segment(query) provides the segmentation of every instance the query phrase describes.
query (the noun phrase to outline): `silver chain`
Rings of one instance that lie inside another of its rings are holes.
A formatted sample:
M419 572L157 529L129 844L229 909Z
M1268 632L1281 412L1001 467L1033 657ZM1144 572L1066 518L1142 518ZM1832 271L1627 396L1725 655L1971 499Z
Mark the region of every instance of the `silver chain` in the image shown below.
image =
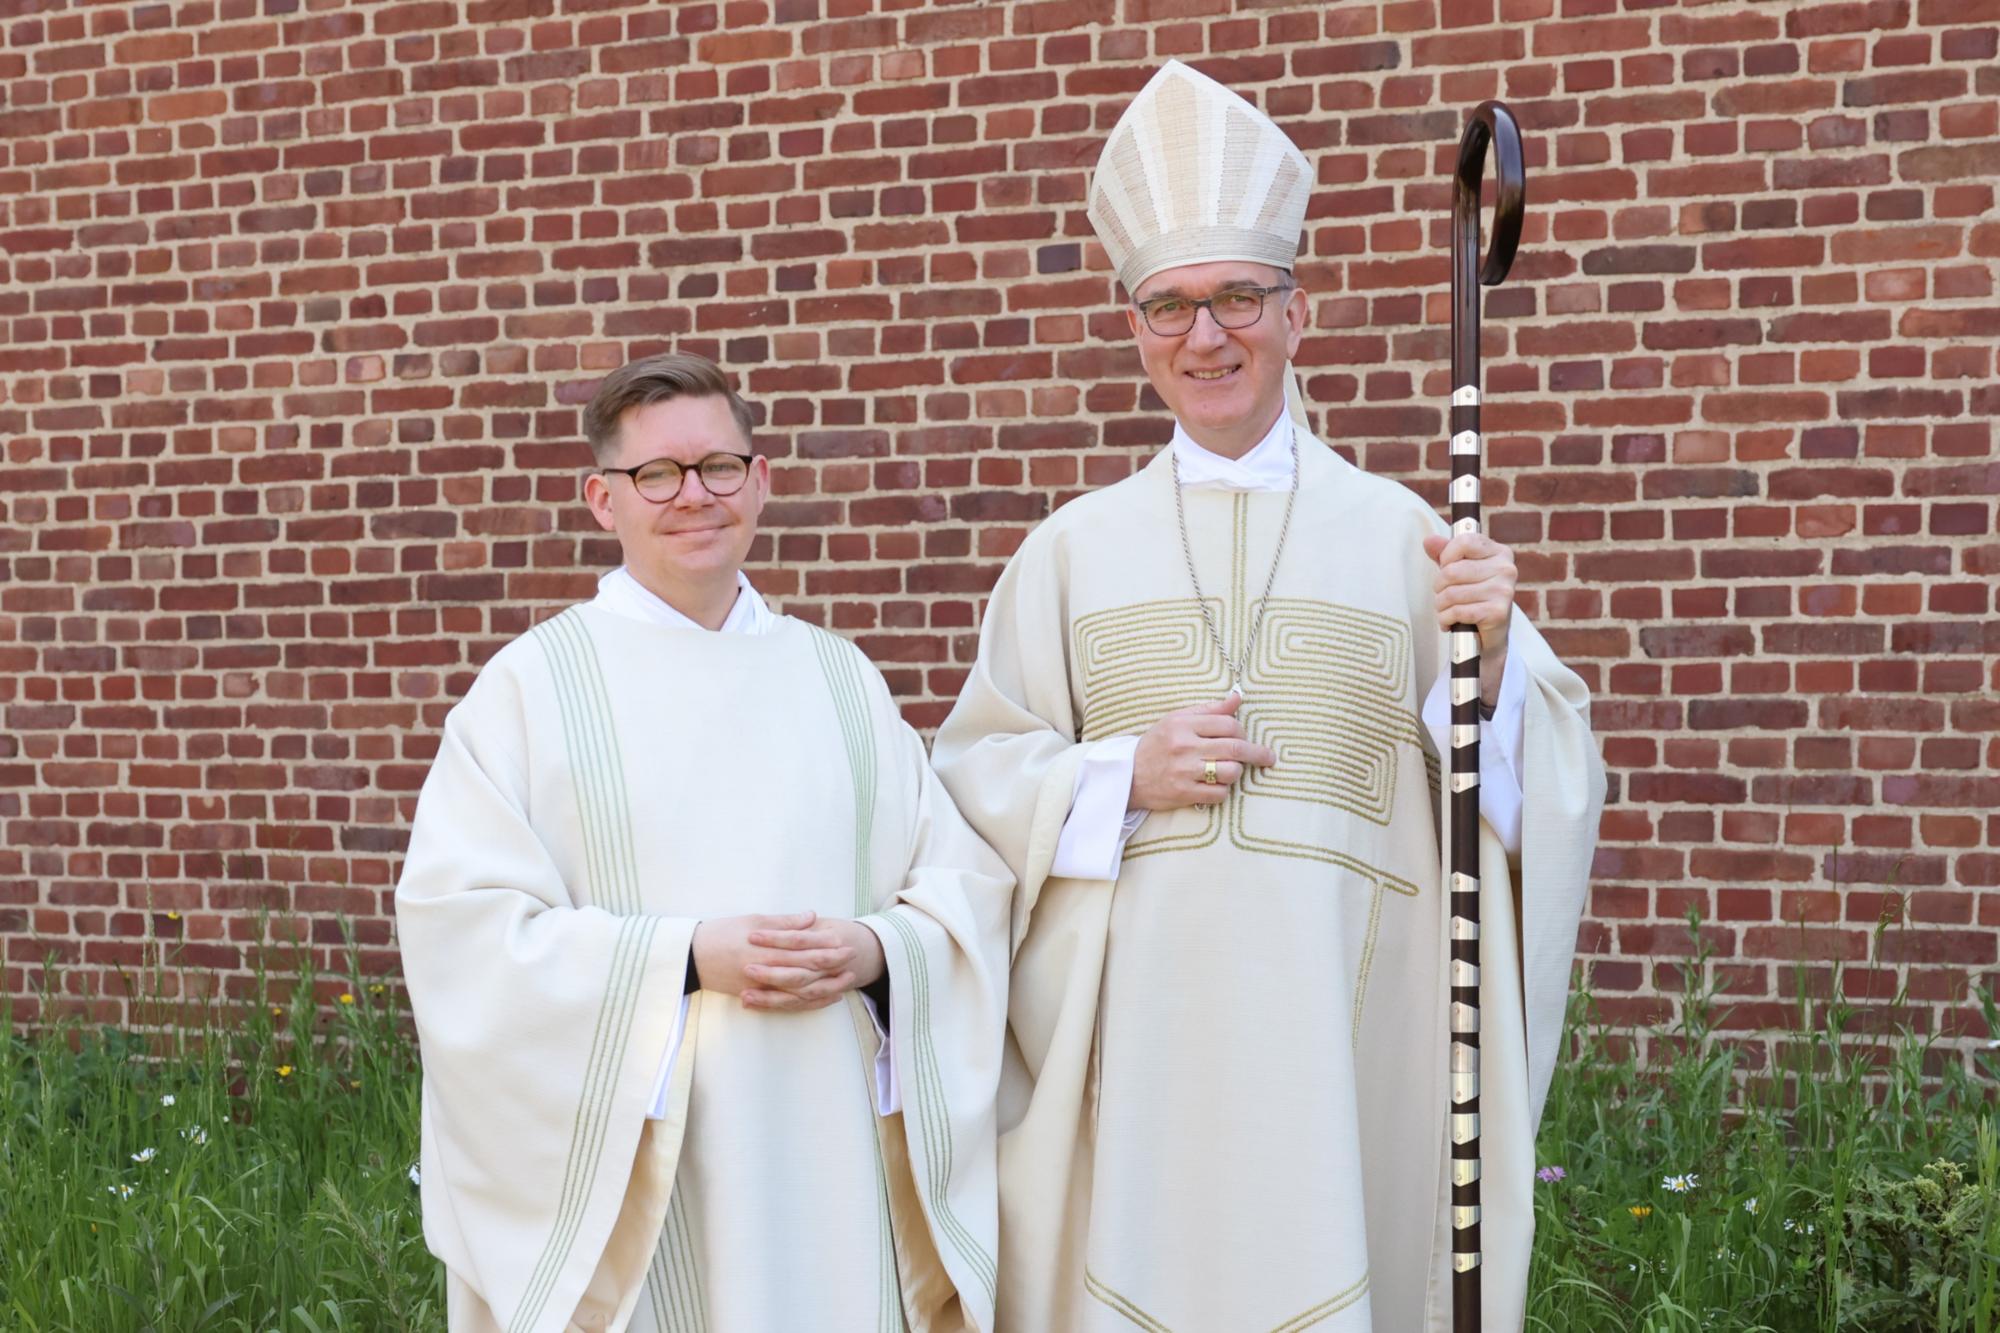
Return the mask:
M1178 527L1191 584L1205 624L1229 675L1232 689L1241 697L1247 665L1258 641L1287 537L1300 480L1300 462L1297 432L1295 427L1291 434L1292 475L1281 529L1257 615L1240 660L1231 659L1207 601L1203 595L1193 559L1184 510L1177 454L1171 454L1171 460Z

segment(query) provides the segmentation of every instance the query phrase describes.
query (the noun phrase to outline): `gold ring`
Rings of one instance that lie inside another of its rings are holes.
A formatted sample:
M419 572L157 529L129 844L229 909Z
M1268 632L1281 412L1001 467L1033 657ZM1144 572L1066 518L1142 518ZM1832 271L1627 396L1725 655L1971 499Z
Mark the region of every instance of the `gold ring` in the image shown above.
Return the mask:
M1206 784L1214 784L1218 782L1217 766L1214 760L1205 761L1201 781Z

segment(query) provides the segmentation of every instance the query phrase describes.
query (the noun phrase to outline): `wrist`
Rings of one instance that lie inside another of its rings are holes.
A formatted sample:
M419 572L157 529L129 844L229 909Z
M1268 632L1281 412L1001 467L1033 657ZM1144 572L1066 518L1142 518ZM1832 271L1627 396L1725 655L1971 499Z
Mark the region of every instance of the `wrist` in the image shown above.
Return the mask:
M707 952L704 934L710 924L706 921L697 923L690 937L688 971L697 989L710 989L710 978L704 964Z
M886 960L880 940L872 928L857 919L848 923L853 933L850 944L855 956L851 967L856 979L857 988L873 985L886 974Z
M1483 713L1489 716L1497 704L1505 671L1506 651L1504 642L1494 648L1482 650L1480 666L1480 699Z

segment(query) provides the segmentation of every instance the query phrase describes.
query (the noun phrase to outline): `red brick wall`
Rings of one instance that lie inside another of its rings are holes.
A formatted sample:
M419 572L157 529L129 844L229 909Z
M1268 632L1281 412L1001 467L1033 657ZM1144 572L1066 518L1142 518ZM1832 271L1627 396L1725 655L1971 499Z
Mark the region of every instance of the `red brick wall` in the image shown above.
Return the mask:
M777 491L754 575L781 606L855 636L926 726L943 715L973 650L980 599L1027 527L1069 496L1123 475L1165 438L1082 211L1086 173L1113 118L1161 58L1190 58L1267 107L1319 166L1303 279L1315 296L1303 358L1316 422L1364 465L1440 498L1446 351L1445 173L1465 108L1504 96L1530 135L1531 209L1516 277L1487 301L1493 530L1516 546L1540 623L1591 684L1614 787L1583 946L1614 1017L1650 1015L1698 906L1751 1026L1780 1021L1794 954L1844 960L1853 994L1910 986L1926 1024L1963 1023L2000 931L2000 545L1994 533L2000 67L1993 0L1682 4L1643 0L1444 0L1263 4L1222 0L864 0L62 3L13 0L0 30L0 511L0 928L7 992L28 994L49 955L60 991L109 1019L146 1019L119 999L162 937L165 965L244 977L268 913L329 943L351 917L383 967L396 856L441 716L494 646L590 588L616 551L580 508L577 414L596 376L633 355L675 345L717 355L763 407ZM1869 935L1899 896L1920 929Z

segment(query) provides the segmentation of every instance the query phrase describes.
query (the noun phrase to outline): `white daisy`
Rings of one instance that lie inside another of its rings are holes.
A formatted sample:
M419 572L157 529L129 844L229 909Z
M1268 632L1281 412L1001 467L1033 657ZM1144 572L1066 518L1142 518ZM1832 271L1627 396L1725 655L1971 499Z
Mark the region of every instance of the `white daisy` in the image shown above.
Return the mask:
M156 1150L150 1146L137 1153L131 1154L131 1160L136 1163L143 1164L150 1162L156 1155Z

